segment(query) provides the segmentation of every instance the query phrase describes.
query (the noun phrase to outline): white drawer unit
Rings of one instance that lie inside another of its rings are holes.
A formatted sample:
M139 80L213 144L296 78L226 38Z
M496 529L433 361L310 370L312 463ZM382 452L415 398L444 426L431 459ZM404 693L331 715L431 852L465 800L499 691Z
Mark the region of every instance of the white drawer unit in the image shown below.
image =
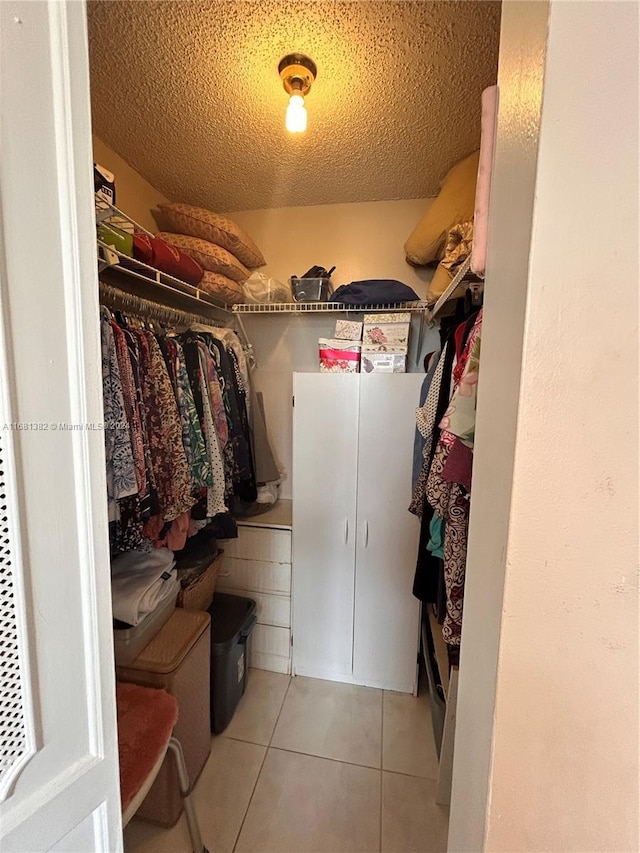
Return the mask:
M257 623L252 633L249 648L249 665L258 668L288 674L291 670L291 600L292 553L291 534L291 501L281 500L267 513L238 521L238 539L224 541L225 560L217 580L217 588L221 591L253 598L257 604Z
M249 665L257 668L290 674L290 664L291 634L290 629L257 624L252 632L249 649Z
M256 601L257 607L256 614L258 624L286 628L291 628L291 600L289 595L282 595L258 592L251 590L249 596ZM231 588L225 587L225 593L234 594L247 597L249 591L245 589Z
M225 541L225 559L217 580L217 586L221 589L232 589L255 592L280 593L290 596L291 590L291 563L270 563L265 561L228 558L226 552L227 543Z
M224 547L226 557L245 559L266 562L291 564L291 531L263 527L263 528L245 526L242 521L238 521L239 534L238 539L226 541Z

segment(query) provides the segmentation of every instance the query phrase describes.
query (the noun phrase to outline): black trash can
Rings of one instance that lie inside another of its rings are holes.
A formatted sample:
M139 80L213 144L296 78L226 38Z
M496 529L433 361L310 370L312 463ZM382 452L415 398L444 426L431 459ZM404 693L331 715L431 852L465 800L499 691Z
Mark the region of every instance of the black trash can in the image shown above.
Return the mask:
M252 599L234 595L216 593L208 610L211 617L211 730L217 734L222 733L231 720L237 705L245 690L248 666L247 653L247 641L256 622L256 602Z

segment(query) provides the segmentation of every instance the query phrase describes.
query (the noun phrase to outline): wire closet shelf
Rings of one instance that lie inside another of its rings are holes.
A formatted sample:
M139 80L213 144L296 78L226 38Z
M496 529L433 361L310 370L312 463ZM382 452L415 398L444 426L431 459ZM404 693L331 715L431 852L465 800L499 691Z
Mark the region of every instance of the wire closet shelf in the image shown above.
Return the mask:
M98 271L113 270L133 284L140 282L157 287L164 297L176 297L198 303L200 311L204 308L229 315L236 315L239 322L241 314L264 315L301 314L370 313L396 311L420 313L426 323L434 323L444 306L467 281L470 274L470 257L462 263L446 290L436 302L418 301L399 303L390 303L366 306L329 302L301 302L256 304L242 303L230 306L200 289L122 253L98 239ZM104 224L129 231L132 229L153 236L150 232L126 214L105 200L96 197L96 225ZM477 289L483 286L476 281L469 286Z
M347 305L342 303L318 302L269 303L261 304L249 304L243 303L232 306L232 313L269 314L298 313L339 313L395 311L423 311L428 310L428 302L393 303L371 306L365 306Z
M141 261L123 254L112 246L98 239L97 244L99 273L109 269L124 279L129 279L133 282L142 282L157 287L165 297L174 296L200 303L200 308L207 307L226 314L230 314L229 306L196 286L190 285ZM130 232L132 230L153 236L148 230L113 205L102 199L96 197L96 225L102 224Z
M461 287L469 284L466 280L470 273L470 258L467 258L461 265L446 290L436 302L416 301L400 303L392 303L367 306L327 302L306 302L251 304L241 304L233 305L231 310L235 314L254 314L263 315L286 314L315 313L370 313L396 311L421 313L427 322L434 322L447 301L452 298ZM479 283L473 282L471 287L480 287Z

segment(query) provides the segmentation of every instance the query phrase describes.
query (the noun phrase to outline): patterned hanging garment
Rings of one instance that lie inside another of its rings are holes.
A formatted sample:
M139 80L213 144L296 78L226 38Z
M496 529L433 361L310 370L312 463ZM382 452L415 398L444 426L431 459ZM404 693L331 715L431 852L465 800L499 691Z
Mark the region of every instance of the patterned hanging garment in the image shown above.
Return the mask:
M210 399L210 395L206 377L208 370L207 366L208 354L204 344L198 344L198 350L200 366L200 391L203 404L206 442L213 476L213 485L207 492L207 517L211 517L228 511L225 502L225 484L224 465L216 432Z
M210 488L213 484L212 469L198 415L195 404L193 391L189 380L182 348L179 342L173 339L168 339L166 343L173 374L175 379L176 398L181 422L183 443L189 466L193 493L197 494L201 488Z
M137 493L136 473L126 415L115 344L110 315L107 309L101 308L101 317L102 368L106 463L107 469L107 488L110 505L110 513L115 509L114 501Z
M174 393L160 348L153 334L139 329L133 329L138 345L140 362L140 374L151 460L159 501L161 518L168 523L191 508L196 501L191 494L190 474L182 441L182 430Z
M125 405L114 334L108 309L101 307L101 336L105 453L110 544L111 552L115 553L128 547L136 547L142 543L142 527L138 518L139 512L137 493L136 469Z

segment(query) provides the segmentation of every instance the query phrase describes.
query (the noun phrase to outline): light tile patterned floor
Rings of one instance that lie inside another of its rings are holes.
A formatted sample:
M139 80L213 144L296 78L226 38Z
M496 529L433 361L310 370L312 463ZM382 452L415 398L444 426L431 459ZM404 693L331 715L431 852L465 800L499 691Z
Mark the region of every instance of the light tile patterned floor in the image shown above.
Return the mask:
M325 681L251 670L246 693L225 733L213 738L211 756L197 785L194 796L204 841L212 853L428 853L446 851L448 810L435 804L437 764L427 695L413 696ZM125 830L125 853L191 853L186 823L183 818L170 831L134 819Z

